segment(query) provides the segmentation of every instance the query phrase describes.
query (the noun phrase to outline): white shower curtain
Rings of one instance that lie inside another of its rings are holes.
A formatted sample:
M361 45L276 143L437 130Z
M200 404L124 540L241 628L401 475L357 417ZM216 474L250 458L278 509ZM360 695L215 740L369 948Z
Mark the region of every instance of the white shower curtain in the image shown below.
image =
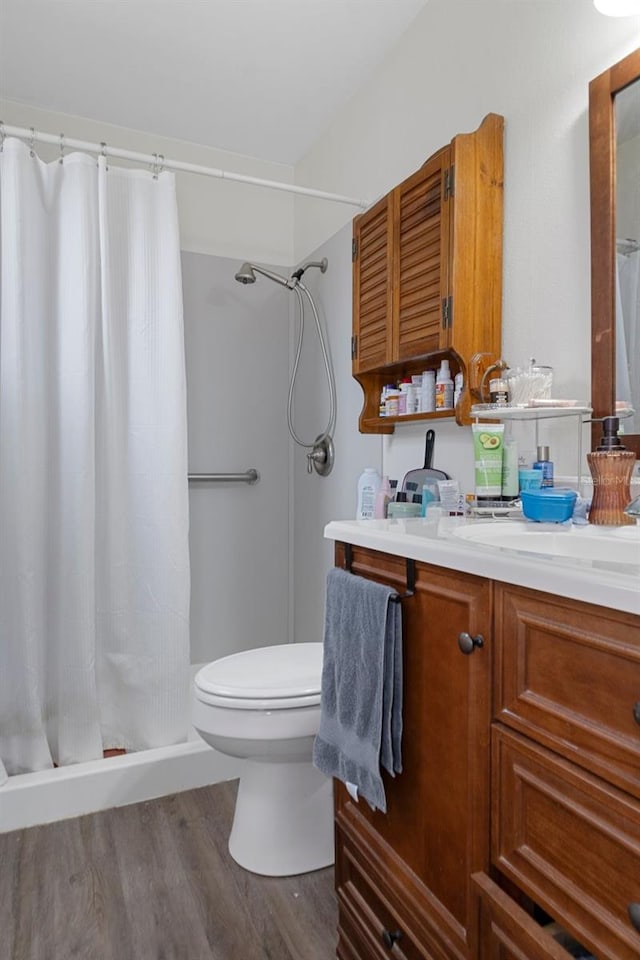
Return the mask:
M103 749L114 747L136 750L182 741L187 732L189 585L186 396L180 262L174 175L119 169L83 154L70 154L62 162L44 163L19 140L6 139L0 159L0 755L9 775L102 757Z

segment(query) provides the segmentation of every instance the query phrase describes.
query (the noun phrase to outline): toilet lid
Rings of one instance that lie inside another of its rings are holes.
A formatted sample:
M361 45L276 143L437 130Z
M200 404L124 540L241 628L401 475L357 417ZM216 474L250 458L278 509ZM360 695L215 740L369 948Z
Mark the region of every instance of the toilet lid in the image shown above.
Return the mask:
M322 668L323 643L293 643L254 649L230 655L206 665L197 673L194 681L196 690L216 698L226 698L248 702L257 701L275 704L275 701L294 701L319 702Z

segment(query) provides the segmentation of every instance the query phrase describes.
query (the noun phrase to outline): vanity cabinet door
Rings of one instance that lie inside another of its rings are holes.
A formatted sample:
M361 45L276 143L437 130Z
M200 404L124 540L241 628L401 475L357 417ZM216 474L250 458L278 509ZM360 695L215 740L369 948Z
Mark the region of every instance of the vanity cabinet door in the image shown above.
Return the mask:
M403 772L394 778L384 775L388 813L372 812L365 801L354 803L340 784L335 796L338 837L336 880L338 892L350 881L341 867L340 836L348 836L354 850L363 849L368 859L379 863L402 917L421 932L419 946L429 956L451 960L468 960L468 932L471 922L470 873L489 868L489 757L491 622L492 583L478 577L416 563L415 596L402 601L404 666ZM391 585L402 594L406 588L406 562L402 559L353 546L352 572ZM459 637L462 633L479 639L471 654L462 653ZM342 547L337 545L337 564L344 565Z

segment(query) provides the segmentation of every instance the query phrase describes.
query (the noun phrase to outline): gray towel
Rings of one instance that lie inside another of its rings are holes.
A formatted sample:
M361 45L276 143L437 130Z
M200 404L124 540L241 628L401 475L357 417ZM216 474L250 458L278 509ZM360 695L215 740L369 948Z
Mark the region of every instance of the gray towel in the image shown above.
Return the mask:
M333 568L327 578L320 728L314 744L313 763L325 774L356 785L371 807L386 812L386 799L380 769L380 764L392 775L401 772L402 698L402 640L400 603L389 602L395 592L392 588L353 575L339 568Z

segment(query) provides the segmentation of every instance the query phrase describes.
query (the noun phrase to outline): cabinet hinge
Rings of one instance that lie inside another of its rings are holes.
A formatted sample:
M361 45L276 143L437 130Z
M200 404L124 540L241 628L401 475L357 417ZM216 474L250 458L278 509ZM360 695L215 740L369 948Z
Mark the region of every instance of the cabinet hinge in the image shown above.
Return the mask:
M452 327L453 313L452 297L450 296L442 299L442 329L448 329Z
M357 358L357 342L358 340L357 335L353 335L351 339L351 359L354 360Z
M355 261L358 255L358 242L354 237L352 240L352 261Z
M444 172L444 199L446 200L454 196L455 188L455 166L453 165Z

